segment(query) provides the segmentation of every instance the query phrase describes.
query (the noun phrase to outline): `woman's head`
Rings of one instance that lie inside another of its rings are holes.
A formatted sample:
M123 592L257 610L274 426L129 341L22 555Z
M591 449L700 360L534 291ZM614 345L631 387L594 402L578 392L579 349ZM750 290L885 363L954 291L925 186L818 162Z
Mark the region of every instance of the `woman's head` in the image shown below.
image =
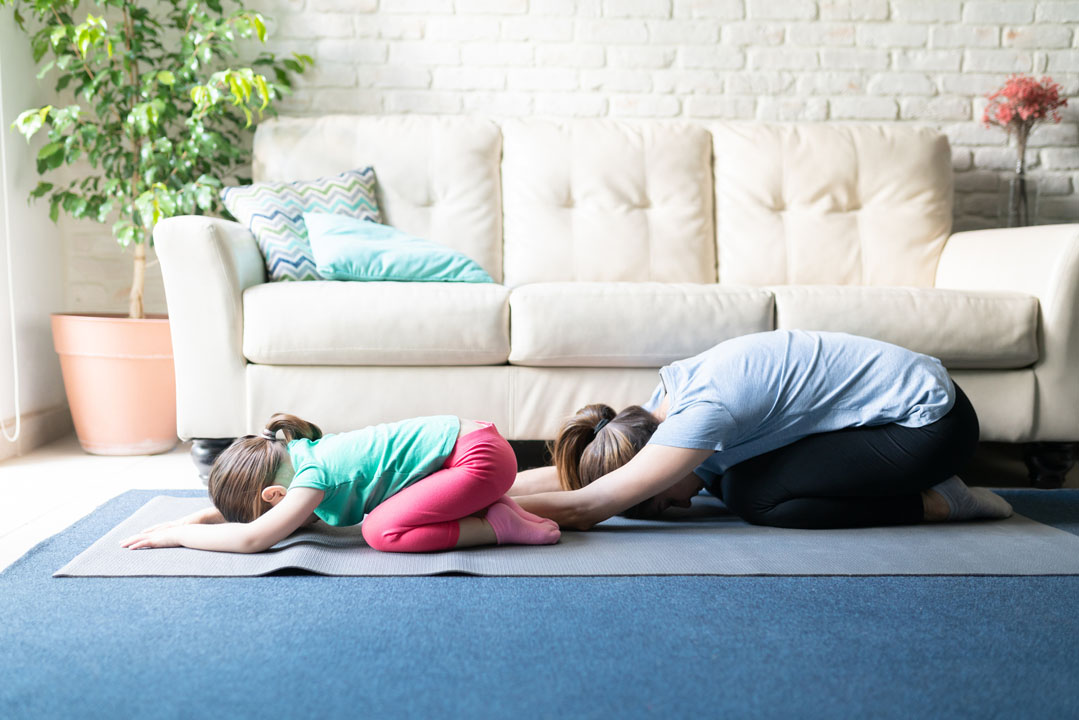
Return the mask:
M583 408L563 423L555 441L549 446L562 488L566 490L579 489L630 461L649 440L658 426L658 421L653 415L639 406L631 406L618 413L605 404L592 404Z
M277 412L260 434L238 438L216 458L211 468L208 485L209 494L214 504L227 522L251 522L269 509L273 505L263 498L263 490L273 484L276 475L287 455L286 443L298 438L319 439L323 434L317 426L292 415ZM276 437L279 430L285 438L283 443Z

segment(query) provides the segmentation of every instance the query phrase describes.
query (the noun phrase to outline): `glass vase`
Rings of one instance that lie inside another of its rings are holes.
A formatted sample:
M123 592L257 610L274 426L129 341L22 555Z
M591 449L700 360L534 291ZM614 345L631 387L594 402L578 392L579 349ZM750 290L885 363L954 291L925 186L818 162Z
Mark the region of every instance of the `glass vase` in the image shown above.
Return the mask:
M1022 227L1036 224L1038 195L1036 181L1023 173L1013 173L1002 185L998 205L999 219L1003 227Z

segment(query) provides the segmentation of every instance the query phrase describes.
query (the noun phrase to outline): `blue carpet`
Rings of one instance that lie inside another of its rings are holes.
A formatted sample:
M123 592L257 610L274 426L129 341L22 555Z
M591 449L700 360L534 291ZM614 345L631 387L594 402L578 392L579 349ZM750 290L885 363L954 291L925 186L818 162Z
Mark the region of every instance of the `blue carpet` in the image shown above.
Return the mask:
M5 610L0 632L0 718L328 717L694 717L953 717L1079 717L1073 670L1079 658L1079 577L813 578L647 577L601 578L351 578L343 577L54 579L49 575L157 492L128 493L37 548L0 575ZM1007 493L1021 513L1079 532L1079 492Z

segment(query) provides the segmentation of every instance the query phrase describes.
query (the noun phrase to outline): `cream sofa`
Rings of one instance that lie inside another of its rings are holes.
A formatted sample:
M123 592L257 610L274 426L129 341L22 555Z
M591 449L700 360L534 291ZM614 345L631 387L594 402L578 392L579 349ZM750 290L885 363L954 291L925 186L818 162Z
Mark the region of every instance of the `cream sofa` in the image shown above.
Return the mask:
M480 263L495 280L495 285L319 282L268 283L259 249L245 226L194 215L163 220L153 233L163 273L174 345L179 436L196 439L195 453L212 452L222 440L257 430L274 411L290 411L336 431L409 416L450 413L493 421L509 439L550 439L562 418L588 402L603 401L617 407L646 400L657 380L656 368L741 334L780 328L837 330L875 337L941 358L978 409L983 441L1074 443L1079 435L1079 224L952 233L952 169L948 141L936 131L904 125L779 124L527 119L414 116L287 118L262 123L255 136L254 181L308 179L370 164L376 171L384 222L461 250ZM1070 450L1074 445L1040 445L1042 450Z

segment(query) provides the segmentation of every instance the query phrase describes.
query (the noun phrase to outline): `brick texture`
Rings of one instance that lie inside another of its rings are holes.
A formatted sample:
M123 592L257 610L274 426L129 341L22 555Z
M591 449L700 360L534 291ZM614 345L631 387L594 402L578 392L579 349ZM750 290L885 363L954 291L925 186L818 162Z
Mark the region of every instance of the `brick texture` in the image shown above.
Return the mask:
M516 116L723 119L793 122L893 122L935 127L949 136L956 179L955 226L957 230L996 226L997 192L1015 161L1006 133L980 124L986 93L1002 85L1010 73L1050 74L1071 97L1079 94L1079 2L995 0L249 0L248 4L272 17L270 48L283 53L300 49L313 55L318 65L280 108L286 114L315 115L327 112L476 114L499 119ZM68 223L67 254L68 308L124 311L131 261L98 226ZM1042 125L1031 138L1027 161L1040 186L1039 222L1079 222L1079 98L1074 98L1060 125ZM148 271L147 308L158 313L166 310L158 268Z

